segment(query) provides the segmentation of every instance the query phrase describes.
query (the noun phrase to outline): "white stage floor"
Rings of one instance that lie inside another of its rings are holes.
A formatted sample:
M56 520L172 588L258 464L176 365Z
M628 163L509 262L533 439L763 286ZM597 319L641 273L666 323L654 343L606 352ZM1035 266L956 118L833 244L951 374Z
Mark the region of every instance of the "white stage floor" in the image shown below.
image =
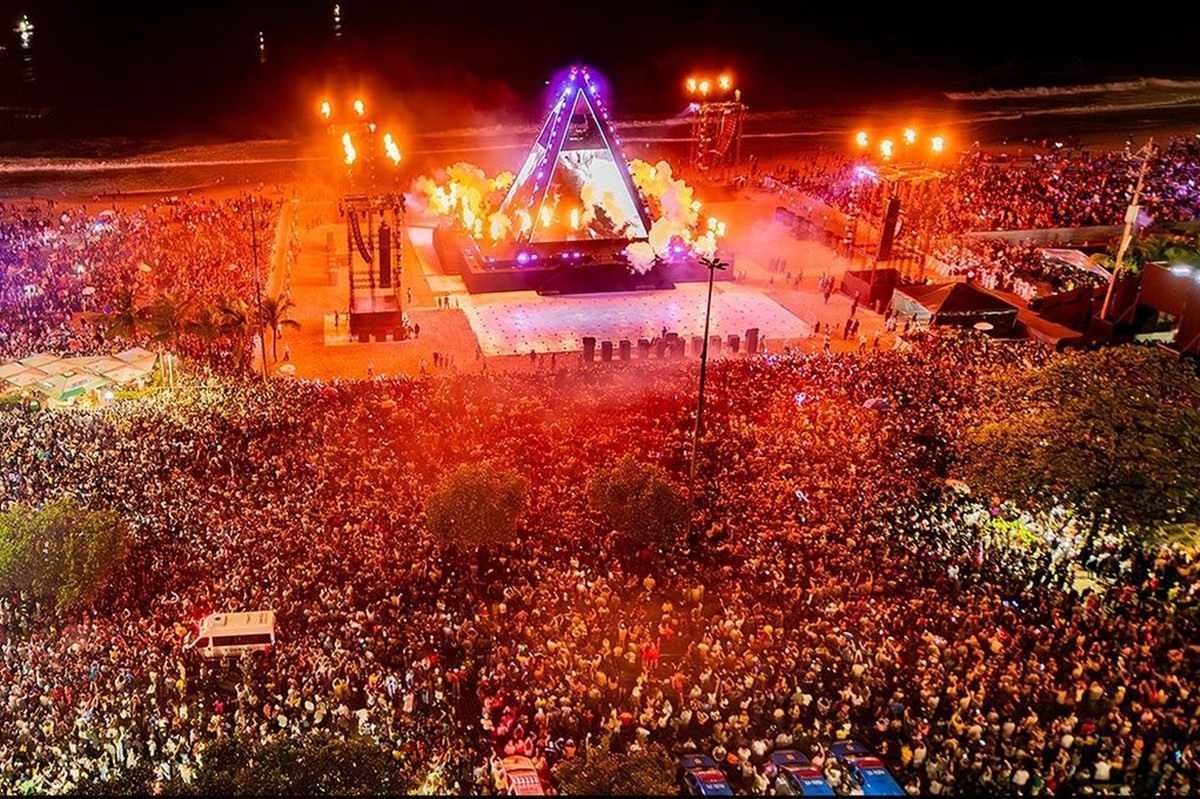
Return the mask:
M582 337L595 336L598 341L628 339L636 344L637 338L653 338L665 331L689 338L703 333L706 283L683 283L672 290L556 296L539 296L531 291L459 296L460 304L486 356L582 350ZM807 337L811 327L761 291L729 283L717 284L714 290L710 335L744 335L748 328L757 327L769 341Z

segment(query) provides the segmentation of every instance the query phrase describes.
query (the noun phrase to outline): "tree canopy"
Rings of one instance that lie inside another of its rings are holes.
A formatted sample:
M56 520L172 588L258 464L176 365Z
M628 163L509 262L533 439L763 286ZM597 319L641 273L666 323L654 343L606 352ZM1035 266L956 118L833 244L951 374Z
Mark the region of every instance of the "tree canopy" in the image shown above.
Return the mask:
M1127 346L1067 354L1042 367L1001 373L985 391L985 400L968 423L957 444L959 476L973 487L1030 506L1063 505L1092 519L1094 528L1102 522L1128 528L1150 529L1158 525L1200 519L1200 389L1200 380L1193 369L1165 353L1145 347Z
M593 507L606 516L613 528L637 543L664 545L674 540L687 526L689 513L686 497L683 492L670 478L667 472L658 466L641 462L627 454L611 468L600 470L593 478L590 485L590 499Z
M39 509L26 506L16 506L0 514L0 590L12 593L23 592L40 601L53 603L60 612L92 598L108 581L125 557L129 544L128 527L118 513L110 510L89 510L72 498L64 498L49 503Z
M486 462L461 464L444 476L427 500L426 511L429 530L440 539L453 545L476 547L508 542L514 538L519 517L526 504L527 481L517 473Z
M651 744L643 749L627 752L615 752L602 744L591 748L579 756L561 761L553 771L562 795L660 796L678 794L678 789L673 780L676 767L666 750L658 744Z
M364 738L344 740L322 733L314 733L301 738L282 738L264 742L247 741L234 737L214 741L203 749L198 766L187 783L178 776L159 786L155 786L156 774L148 765L114 771L106 781L91 775L75 787L72 793L79 795L130 795L159 793L170 796L305 795L365 796L370 795L403 795L413 790L416 780L411 770L388 750Z

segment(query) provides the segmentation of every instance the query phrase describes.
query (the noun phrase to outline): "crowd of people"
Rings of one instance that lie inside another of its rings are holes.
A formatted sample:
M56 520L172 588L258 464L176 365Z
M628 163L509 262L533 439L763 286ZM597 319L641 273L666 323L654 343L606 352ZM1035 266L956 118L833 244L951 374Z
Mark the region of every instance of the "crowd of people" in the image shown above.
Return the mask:
M1027 242L1016 243L998 239L960 239L946 241L931 252L933 269L950 276L963 276L988 288L1011 292L1027 302L1041 295L1060 293L1083 287L1098 287L1104 284L1104 273L1085 269L1066 262L1051 259L1037 246Z
M1027 162L1019 163L977 151L968 153L952 172L945 208L938 211L938 221L945 232L968 230L1001 230L1121 225L1144 156L1129 145L1119 150L1055 149L1033 154ZM1186 221L1200 217L1200 193L1195 189L1200 178L1200 137L1173 138L1155 150L1149 161L1140 205L1150 221Z
M691 530L662 553L625 542L588 503L587 476L626 454L686 474L692 421L695 367L678 363L605 364L605 368L340 382L247 383L183 379L178 389L92 411L36 412L20 406L0 408L0 503L41 503L63 494L119 511L131 524L135 543L121 571L95 601L60 620L18 596L0 602L0 792L63 791L90 777L111 778L138 764L151 764L159 780L190 780L208 745L227 736L257 742L316 730L374 739L408 763L439 763L438 786L453 793L502 791L496 757L531 756L549 783L554 764L598 747L627 749L655 742L674 753L710 753L740 794L781 790L767 755L775 748L799 749L838 777L829 743L854 738L875 750L909 792L1045 794L1106 784L1142 793L1194 790L1199 706L1195 638L1196 565L1182 555L1121 554L1124 578L1104 593L1076 593L1067 577L1074 550L1019 546L990 532L972 498L942 489L942 461L958 415L972 406L982 373L1047 357L1034 346L914 332L903 350L839 355L775 354L714 364ZM516 541L476 554L449 549L426 531L422 507L432 485L452 465L487 459L514 469L528 479L529 498ZM275 609L279 635L274 649L226 664L184 648L196 620L213 611Z
M913 228L929 227L935 236L975 231L1014 230L1118 225L1122 222L1144 154L1128 145L1120 149L1050 148L1020 156L975 148L967 149L954 163L929 165L912 173L898 190L906 196L905 212ZM769 183L812 194L832 205L848 210L853 206L866 215L879 216L892 187L880 167L867 166L848 154L818 152L797 161L781 163L763 177ZM1200 137L1180 137L1161 144L1150 156L1140 205L1148 221L1185 221L1200 217Z
M1122 225L1144 154L1129 145L1115 151L1050 146L1017 156L972 148L953 162L911 172L908 178L898 181L846 154L817 153L799 161L780 164L762 178L764 187L811 196L865 223L879 225L888 196L899 194L903 219L895 246L915 248L950 265L950 274L970 274L982 282L1027 298L1092 283L1088 272L1042 258L1028 242L963 240L964 233ZM1192 221L1200 217L1200 137L1173 138L1155 149L1149 160L1140 205L1140 224Z
M1081 549L1069 535L1015 540L993 522L1012 512L945 485L949 443L978 399L981 377L1001 369L1039 366L1049 355L1037 345L907 329L900 348L883 351L860 336L858 353L818 354L787 352L726 360L710 367L707 422L688 533L658 549L625 541L589 503L588 477L628 453L678 476L689 471L695 366L668 360L581 368L457 375L453 358L436 353L434 376L341 382L240 380L217 376L190 359L177 386L99 409L56 411L0 404L0 508L73 496L90 507L115 509L130 525L134 543L119 572L96 598L63 617L24 596L0 596L0 792L61 792L149 765L157 783L189 783L215 741L264 742L318 731L376 741L449 793L503 792L502 756L530 756L549 786L555 764L603 747L623 752L655 742L674 754L710 754L739 794L786 793L769 756L774 749L800 749L840 785L846 776L828 750L833 741L857 740L877 752L909 793L1055 794L1107 790L1183 793L1197 789L1200 716L1196 634L1200 568L1186 549L1147 551L1124 540L1091 549L1084 567L1105 575L1104 589L1077 587ZM248 304L255 290L251 240L267 264L279 201L258 193L252 237L247 193L223 201L186 197L102 211L47 203L0 205L0 356L111 351L95 320L164 298L196 308ZM966 230L1089 223L1122 211L1135 158L1128 152L1091 155L1062 151L1017 166L977 152L913 195L906 235L929 229L940 259L985 284L1029 295L1035 282L1062 290L1093 278L1047 261L1034 246L962 240ZM424 522L425 498L449 467L487 459L524 475L530 491L516 541L466 553L432 537ZM214 611L275 610L279 637L272 649L225 662L187 648L201 618ZM1147 211L1166 218L1193 215L1197 143L1176 140L1159 151L1148 179ZM823 157L773 174L774 184L865 215L882 198L839 178L855 166L843 157Z
M0 204L0 263L5 267L0 287L0 358L17 358L41 351L77 354L112 351L111 342L104 342L102 315L119 315L132 306L145 309L164 296L179 306L197 308L253 300L254 288L250 203L254 201L260 264L264 280L270 269L268 259L275 234L274 221L279 208L279 199L260 192L244 192L223 200L194 196L160 198L137 206L125 201L102 209L43 200ZM140 330L123 330L124 344L143 344L155 332L151 323Z

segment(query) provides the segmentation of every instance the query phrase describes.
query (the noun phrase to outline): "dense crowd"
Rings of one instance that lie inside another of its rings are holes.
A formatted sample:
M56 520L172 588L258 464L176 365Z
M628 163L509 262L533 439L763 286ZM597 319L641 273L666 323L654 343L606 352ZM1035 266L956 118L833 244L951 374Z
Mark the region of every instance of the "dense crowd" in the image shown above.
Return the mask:
M879 225L887 199L894 191L900 196L903 219L896 246L915 248L951 265L950 274L969 274L994 288L1007 290L1029 299L1038 294L1059 291L1093 282L1088 273L1063 263L1048 262L1029 244L1004 241L965 241L961 235L971 232L1122 225L1143 155L1128 147L1110 151L1049 147L1021 157L975 149L967 150L956 163L913 172L910 178L893 184L881 178L881 170L841 154L817 153L800 161L781 164L763 178L763 185L782 192L808 194L865 223ZM1192 221L1200 217L1200 137L1175 138L1158 147L1149 160L1140 206L1140 223Z
M952 173L948 200L936 217L943 231L956 232L963 230L999 230L1120 225L1130 200L1142 158L1138 152L1129 147L1114 151L1056 150L1033 154L1029 162L1018 164L978 152L967 154ZM1140 205L1150 221L1187 221L1200 217L1200 137L1174 138L1158 148L1150 159Z
M28 201L0 205L0 262L5 270L0 285L0 357L9 359L45 350L83 355L95 350L112 351L100 338L101 324L88 324L84 314L120 314L132 302L143 309L165 295L181 306L197 307L238 301L247 302L254 296L249 205L252 195L244 193L224 200L188 196L156 199L139 206L120 204L102 210L50 201ZM260 261L265 277L279 200L254 194ZM132 331L130 344L142 344L154 331L149 324L143 331Z
M1058 293L1086 286L1099 287L1104 283L1103 274L1049 258L1040 247L1027 242L1017 243L996 239L961 239L942 243L932 253L934 266L946 275L963 276L988 288L1008 291L1028 301L1040 295Z
M89 775L111 776L135 763L152 763L161 778L190 778L210 742L228 736L260 741L318 729L373 738L412 763L442 762L445 790L490 792L501 787L491 765L498 755L525 753L544 771L591 746L632 747L648 741L713 755L740 793L779 791L767 754L776 747L798 748L837 774L826 747L847 736L875 749L910 792L1054 793L1097 784L1182 793L1197 785L1196 566L1186 557L1104 547L1100 556L1122 564L1109 591L1082 596L1062 586L1076 553L1069 544L1018 546L991 531L988 509L941 485L946 440L959 413L972 405L981 373L1046 357L1037 348L923 334L910 335L908 349L840 356L785 354L720 362L710 371L708 422L691 534L664 555L624 543L588 505L586 476L627 453L686 474L695 374L686 364L605 365L605 369L348 382L204 383L95 411L45 412L0 407L0 502L41 502L65 494L124 513L137 540L117 580L91 605L56 623L45 610L6 596L0 611L0 791L62 791ZM486 457L527 476L531 493L517 542L475 557L448 550L424 529L423 498L447 467ZM213 610L276 609L280 639L275 649L228 664L206 660L182 646L196 619Z
M1120 150L1050 149L1019 157L974 148L964 152L956 163L917 170L899 189L911 228L929 228L935 236L981 231L1120 225L1129 202L1143 155L1128 146ZM765 178L770 183L809 193L841 209L858 211L874 218L880 217L890 186L880 167L869 167L848 156L821 152L798 161L779 164ZM1200 137L1175 138L1156 148L1150 159L1140 204L1147 221L1189 221L1200 216Z

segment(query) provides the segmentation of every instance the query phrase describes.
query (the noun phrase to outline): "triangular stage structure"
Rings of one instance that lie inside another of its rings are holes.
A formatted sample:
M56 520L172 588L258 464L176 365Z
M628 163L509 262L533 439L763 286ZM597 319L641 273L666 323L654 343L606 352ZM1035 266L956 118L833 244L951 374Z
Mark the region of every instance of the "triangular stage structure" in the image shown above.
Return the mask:
M646 239L651 225L648 209L632 179L598 87L586 66L572 68L530 151L499 209L513 221L520 243L589 239ZM583 197L585 186L591 195L593 209L585 208ZM522 230L515 221L522 217L529 222Z

